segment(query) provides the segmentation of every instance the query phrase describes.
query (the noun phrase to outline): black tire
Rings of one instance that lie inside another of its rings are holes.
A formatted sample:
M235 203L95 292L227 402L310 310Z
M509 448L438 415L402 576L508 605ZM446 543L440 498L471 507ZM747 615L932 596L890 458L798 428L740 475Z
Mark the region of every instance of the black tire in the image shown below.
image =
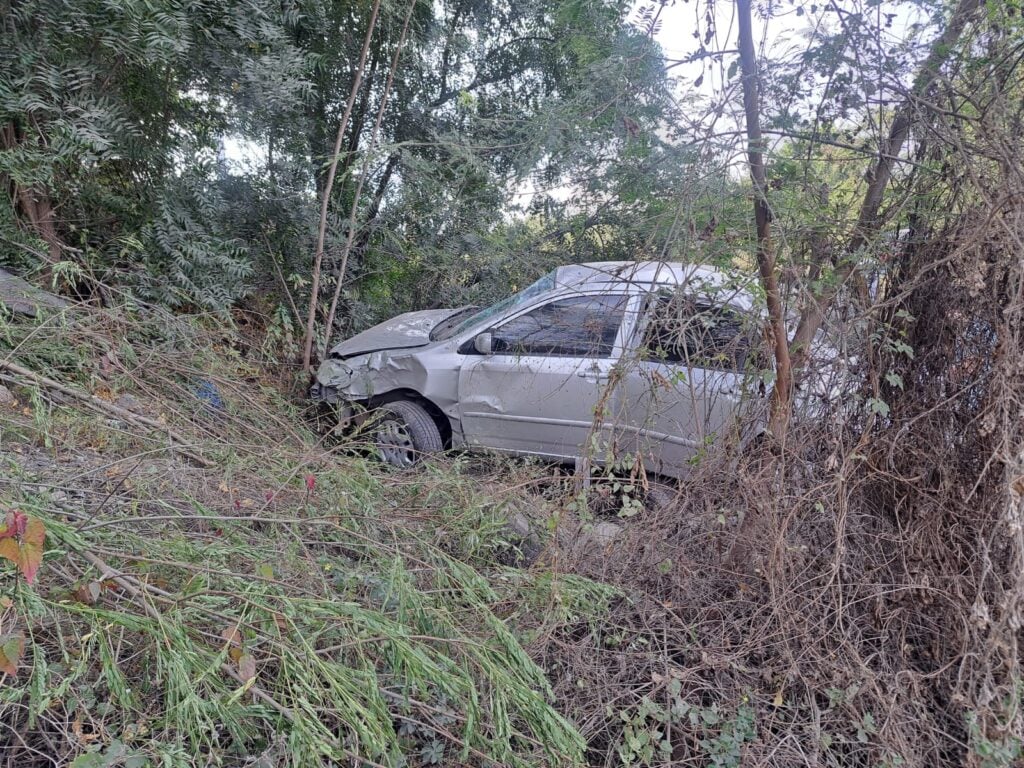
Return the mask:
M444 448L444 443L438 426L429 413L419 404L408 400L399 400L379 406L375 412L371 433L375 452L382 461L396 467L406 469L415 465L425 454L442 452Z
M646 497L647 507L655 513L671 510L676 504L678 496L678 490L669 486L655 483L651 483L648 489Z

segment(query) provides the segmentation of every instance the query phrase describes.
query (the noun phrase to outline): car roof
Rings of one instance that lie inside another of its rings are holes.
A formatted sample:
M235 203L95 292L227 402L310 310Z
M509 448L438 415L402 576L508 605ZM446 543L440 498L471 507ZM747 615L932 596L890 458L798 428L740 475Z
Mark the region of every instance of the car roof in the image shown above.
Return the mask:
M686 286L698 294L705 294L719 302L736 305L748 310L753 304L753 298L747 286L751 282L712 266L679 262L651 261L609 261L567 265L555 269L555 282L561 288L576 288L613 283L625 283L636 284L642 287L672 287Z

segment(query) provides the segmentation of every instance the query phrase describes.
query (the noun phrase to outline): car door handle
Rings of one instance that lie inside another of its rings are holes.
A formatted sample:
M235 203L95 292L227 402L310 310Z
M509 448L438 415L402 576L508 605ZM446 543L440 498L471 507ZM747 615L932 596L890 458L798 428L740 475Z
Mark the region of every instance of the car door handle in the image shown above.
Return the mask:
M576 370L576 376L593 381L605 381L609 379L609 374L601 370L598 366L594 365L589 368Z

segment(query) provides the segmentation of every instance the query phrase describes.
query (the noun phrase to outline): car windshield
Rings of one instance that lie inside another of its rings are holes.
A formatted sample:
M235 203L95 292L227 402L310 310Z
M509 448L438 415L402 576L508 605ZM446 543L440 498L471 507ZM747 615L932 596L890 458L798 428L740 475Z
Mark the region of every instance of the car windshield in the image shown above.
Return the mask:
M430 337L432 341L446 340L509 310L515 309L523 306L537 296L555 288L555 271L552 271L521 291L501 300L490 306L465 317L458 315L462 320L455 325L447 322L440 324L431 332Z

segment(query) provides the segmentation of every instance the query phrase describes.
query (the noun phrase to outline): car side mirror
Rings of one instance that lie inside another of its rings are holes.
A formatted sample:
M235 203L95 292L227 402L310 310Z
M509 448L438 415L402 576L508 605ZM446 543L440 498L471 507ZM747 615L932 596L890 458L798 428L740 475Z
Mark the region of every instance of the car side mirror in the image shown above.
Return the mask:
M483 355L488 355L492 354L492 342L493 338L491 332L484 332L477 335L474 339L473 346L476 352Z

